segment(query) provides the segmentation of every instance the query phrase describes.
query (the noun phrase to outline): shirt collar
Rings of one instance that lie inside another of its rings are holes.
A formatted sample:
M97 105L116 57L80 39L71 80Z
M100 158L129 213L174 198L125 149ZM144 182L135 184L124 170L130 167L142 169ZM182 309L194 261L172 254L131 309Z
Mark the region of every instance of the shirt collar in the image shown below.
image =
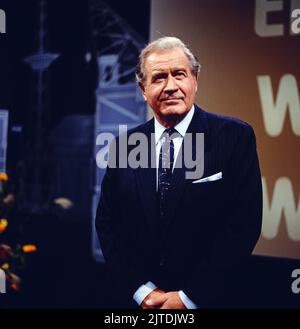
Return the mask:
M192 119L194 112L194 104L190 110L189 110L187 114L183 119L182 121L181 121L176 125L174 127L182 137L184 137L190 123ZM155 116L154 115L154 119L155 139L155 144L157 144L166 128L167 127L165 127L159 123Z

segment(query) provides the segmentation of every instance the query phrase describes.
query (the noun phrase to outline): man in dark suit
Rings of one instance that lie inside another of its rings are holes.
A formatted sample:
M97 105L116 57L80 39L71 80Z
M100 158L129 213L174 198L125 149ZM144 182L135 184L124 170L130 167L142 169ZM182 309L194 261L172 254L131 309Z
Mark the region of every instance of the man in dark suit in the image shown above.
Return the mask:
M235 279L240 273L244 262L250 256L260 234L262 214L262 193L260 172L253 129L246 123L239 120L206 112L194 104L200 65L190 50L179 38L164 37L150 43L141 53L136 76L144 98L153 110L154 118L129 132L127 138L136 133L143 134L149 142L147 146L148 166L136 168L113 166L108 166L102 185L101 195L96 220L96 226L104 256L108 265L130 297L134 299L142 308L159 308L174 309L226 306L226 299L235 290ZM204 169L202 177L188 179L186 173L190 171L184 160L185 139L191 135L191 154L196 162L203 161ZM204 134L204 151L199 159L196 152L201 148L196 139L196 134ZM117 152L117 164L121 155ZM116 146L121 142L117 137ZM129 145L128 152L134 147Z

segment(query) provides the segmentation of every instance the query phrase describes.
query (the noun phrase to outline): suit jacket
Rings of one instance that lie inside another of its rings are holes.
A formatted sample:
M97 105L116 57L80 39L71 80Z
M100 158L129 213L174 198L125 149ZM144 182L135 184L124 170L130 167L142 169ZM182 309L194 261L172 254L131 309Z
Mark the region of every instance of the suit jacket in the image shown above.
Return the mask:
M192 184L193 180L185 179L186 168L174 168L171 186L168 196L166 218L162 224L159 214L158 199L156 189L156 168L108 168L102 182L101 195L96 217L96 226L103 253L108 266L117 276L131 298L138 287L150 280L159 287L168 291L182 290L198 307L226 306L226 297L234 290L235 282L246 259L251 254L260 234L262 217L262 193L260 172L253 129L246 123L236 119L209 113L195 106L195 113L186 133L204 133L204 178L222 171L222 179L210 182ZM150 142L154 130L153 119L127 133L143 132ZM193 153L197 146L193 143ZM149 162L151 148L149 147Z

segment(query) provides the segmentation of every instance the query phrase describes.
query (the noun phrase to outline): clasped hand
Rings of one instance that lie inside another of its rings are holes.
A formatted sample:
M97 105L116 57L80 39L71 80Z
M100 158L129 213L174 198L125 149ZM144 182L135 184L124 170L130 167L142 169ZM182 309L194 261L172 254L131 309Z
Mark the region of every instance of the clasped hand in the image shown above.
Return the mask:
M146 296L141 305L142 309L185 309L185 307L180 298L178 291L176 291L166 292L160 289L156 289Z

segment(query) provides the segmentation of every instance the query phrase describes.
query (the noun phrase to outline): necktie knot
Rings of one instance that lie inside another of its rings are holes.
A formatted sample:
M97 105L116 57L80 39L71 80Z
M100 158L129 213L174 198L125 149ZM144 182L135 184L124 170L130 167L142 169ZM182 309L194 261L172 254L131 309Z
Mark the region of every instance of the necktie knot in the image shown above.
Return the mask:
M173 127L165 129L163 134L165 134L163 135L167 134L169 138L173 139L179 135L178 131Z
M173 127L165 129L165 132L168 133L169 136L178 131Z

